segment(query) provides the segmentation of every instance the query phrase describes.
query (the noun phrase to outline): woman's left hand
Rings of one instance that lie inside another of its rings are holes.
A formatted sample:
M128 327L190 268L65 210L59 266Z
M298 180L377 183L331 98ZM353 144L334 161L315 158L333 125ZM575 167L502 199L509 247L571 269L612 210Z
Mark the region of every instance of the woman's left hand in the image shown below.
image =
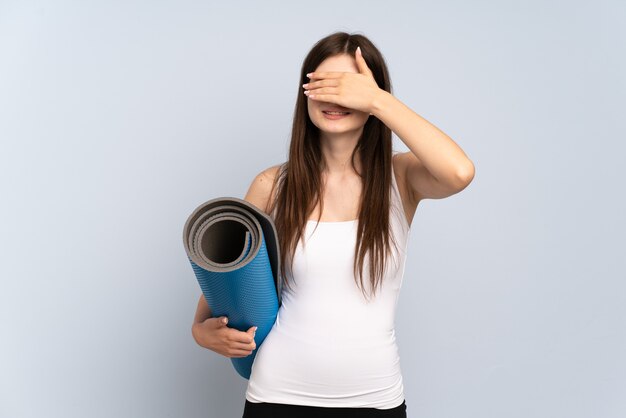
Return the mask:
M304 93L311 99L336 104L348 108L370 113L371 114L374 108L373 104L378 96L385 91L378 87L372 73L361 54L360 48L357 48L355 55L356 63L360 73L344 72L314 72L307 74L311 81L303 86L306 89Z

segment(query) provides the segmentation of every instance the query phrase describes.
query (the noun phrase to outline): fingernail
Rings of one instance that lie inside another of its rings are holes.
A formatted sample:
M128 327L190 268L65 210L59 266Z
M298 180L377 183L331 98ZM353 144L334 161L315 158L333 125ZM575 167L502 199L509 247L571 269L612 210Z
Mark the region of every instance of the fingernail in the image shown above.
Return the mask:
M309 79L312 73L308 73L306 75Z
M357 47L356 52L357 50L358 54L361 54L361 50L360 47L361 46Z
M225 325L228 321L228 320L225 316L222 320L222 321Z

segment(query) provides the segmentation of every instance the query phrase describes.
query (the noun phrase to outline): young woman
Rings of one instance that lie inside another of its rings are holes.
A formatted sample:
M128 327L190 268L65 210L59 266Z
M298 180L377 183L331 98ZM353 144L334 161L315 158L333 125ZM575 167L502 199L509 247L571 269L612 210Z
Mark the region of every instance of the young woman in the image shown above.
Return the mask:
M394 327L396 304L403 278L410 225L419 202L425 198L439 199L461 192L474 178L474 165L451 138L407 107L392 95L388 71L382 55L369 39L362 35L336 32L318 41L306 57L302 66L288 161L261 171L252 182L245 199L273 217L278 232L284 272L282 302L275 324L256 354L246 393L244 417L406 417L406 406ZM227 317L212 318L210 308L201 295L192 331L197 343L227 357L248 356L255 348L253 326L245 332L226 327ZM392 152L392 130L406 145L410 152Z

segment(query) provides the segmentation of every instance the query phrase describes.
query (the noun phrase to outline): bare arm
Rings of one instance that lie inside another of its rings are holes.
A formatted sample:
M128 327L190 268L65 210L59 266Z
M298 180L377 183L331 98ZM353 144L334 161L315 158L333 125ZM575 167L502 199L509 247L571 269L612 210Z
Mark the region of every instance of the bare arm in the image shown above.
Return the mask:
M280 165L275 165L263 171L257 175L251 183L244 199L245 200L251 203L261 210L267 213L270 201L274 196L274 184Z
M192 334L197 343L201 345L202 336L198 334L199 329L198 324L202 324L206 320L211 317L211 310L203 294L201 294L199 299L195 316L192 326Z
M404 161L405 175L414 201L428 198L435 199L443 198L459 192L465 188L473 179L475 172L475 168L473 163L459 146L447 135L438 128L416 113L403 103L386 91L381 91L374 104L374 114L387 126L406 144L410 151L400 156Z
M246 357L257 347L254 341L254 334L256 327L252 327L245 332L227 327L227 320L225 316L213 318L211 309L202 293L198 303L192 327L192 336L199 345L228 357ZM244 199L265 212L269 201L275 174L279 166L274 166L258 174L252 182Z

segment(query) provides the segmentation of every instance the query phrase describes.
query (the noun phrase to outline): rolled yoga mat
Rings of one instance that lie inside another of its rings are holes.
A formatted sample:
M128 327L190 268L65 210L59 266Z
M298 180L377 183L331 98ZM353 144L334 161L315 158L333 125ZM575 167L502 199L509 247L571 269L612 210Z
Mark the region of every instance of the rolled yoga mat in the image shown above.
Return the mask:
M185 223L183 234L185 250L201 289L214 317L225 315L229 318L227 326L246 332L251 326L258 326L255 336L256 348L249 356L240 358L231 358L234 368L243 377L249 380L252 364L256 354L263 341L270 331L275 321L281 300L280 254L276 229L272 219L266 214L245 200L232 197L223 197L210 200L196 208Z

